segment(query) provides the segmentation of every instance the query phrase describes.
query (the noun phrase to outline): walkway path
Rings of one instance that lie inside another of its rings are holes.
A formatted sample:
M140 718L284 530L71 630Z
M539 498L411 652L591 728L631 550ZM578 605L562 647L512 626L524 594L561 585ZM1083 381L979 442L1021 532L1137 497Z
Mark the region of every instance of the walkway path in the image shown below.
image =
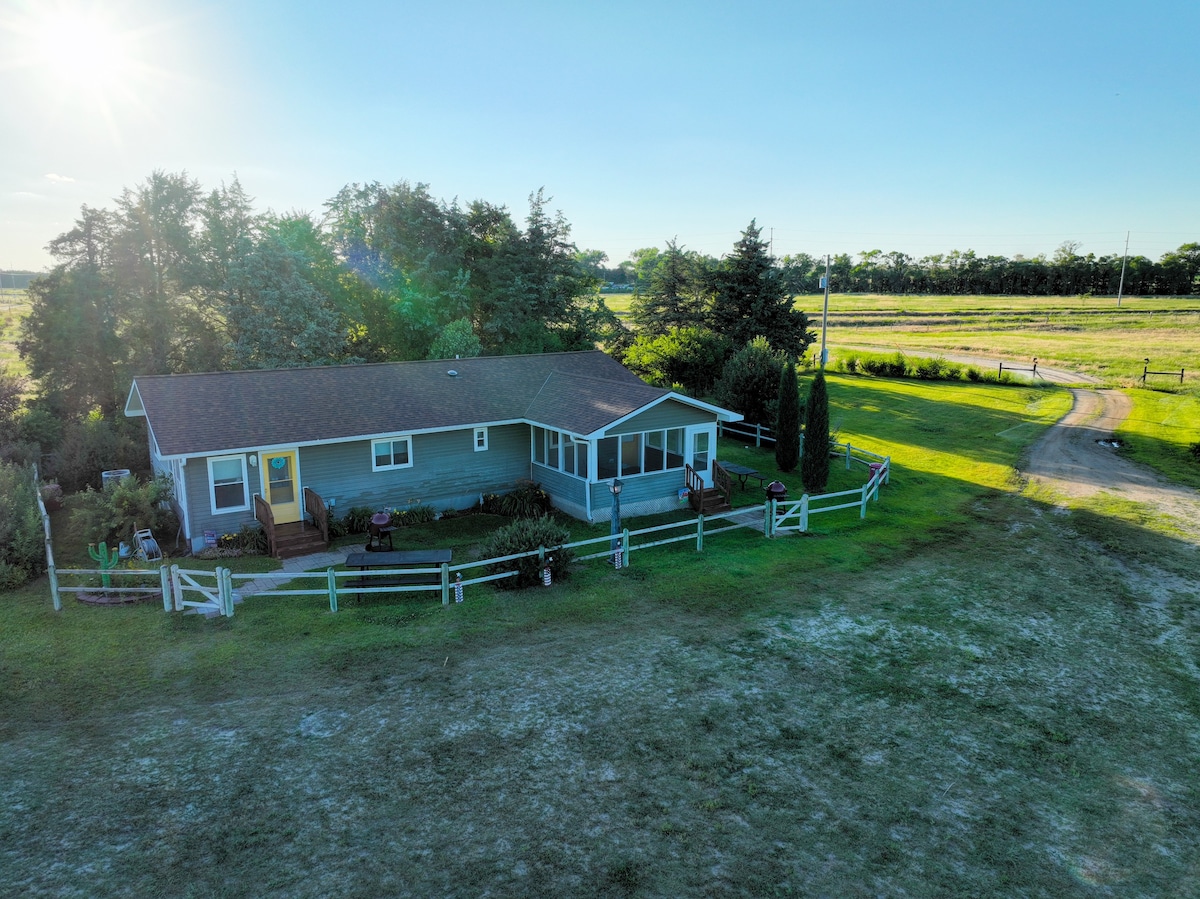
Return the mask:
M295 573L326 568L343 564L350 549L343 548L338 550L328 551L291 558L283 561L281 569L266 574L251 581L235 582L235 592L242 598L261 592L279 588L288 579L278 576L282 573ZM305 587L317 584L312 579L304 582Z

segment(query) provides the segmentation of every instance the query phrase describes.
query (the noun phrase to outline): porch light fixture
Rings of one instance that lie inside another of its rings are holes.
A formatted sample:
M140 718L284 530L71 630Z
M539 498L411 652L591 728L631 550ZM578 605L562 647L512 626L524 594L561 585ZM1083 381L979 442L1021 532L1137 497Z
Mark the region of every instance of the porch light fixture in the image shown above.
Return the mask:
M623 483L620 479L614 478L610 485L610 490L614 497L618 497L623 489Z

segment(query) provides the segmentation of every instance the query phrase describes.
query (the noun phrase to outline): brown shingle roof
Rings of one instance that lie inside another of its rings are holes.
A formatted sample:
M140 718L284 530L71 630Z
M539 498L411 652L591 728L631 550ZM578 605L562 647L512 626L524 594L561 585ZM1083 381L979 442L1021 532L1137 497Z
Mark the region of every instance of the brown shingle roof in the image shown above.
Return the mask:
M525 419L581 434L590 433L669 393L646 384L602 351L415 362L137 377L134 383L161 453L169 456L219 452L266 446L306 444L357 437L486 424Z

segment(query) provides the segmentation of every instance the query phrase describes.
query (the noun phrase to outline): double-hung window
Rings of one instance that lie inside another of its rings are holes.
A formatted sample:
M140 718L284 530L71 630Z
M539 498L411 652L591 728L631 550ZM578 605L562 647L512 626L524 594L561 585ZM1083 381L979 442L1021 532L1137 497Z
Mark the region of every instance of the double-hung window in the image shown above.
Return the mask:
M372 449L373 471L382 471L409 467L413 465L411 441L411 436L400 436L372 441Z
M246 460L244 455L220 457L209 457L208 463L211 491L210 495L213 514L241 511L250 507L247 485Z

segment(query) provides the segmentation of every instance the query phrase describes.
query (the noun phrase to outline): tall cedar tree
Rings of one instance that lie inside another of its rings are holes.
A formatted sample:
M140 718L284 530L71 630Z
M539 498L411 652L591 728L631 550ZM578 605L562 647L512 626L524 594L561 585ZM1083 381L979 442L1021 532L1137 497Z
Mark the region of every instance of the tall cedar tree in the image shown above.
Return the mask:
M752 220L733 250L708 277L712 293L711 328L730 338L735 346L742 346L757 336L766 336L776 350L795 358L801 357L814 338L805 314L794 307L790 278L775 263L769 252L768 243L761 239L761 230Z
M799 461L800 451L800 405L795 361L789 359L781 373L777 409L775 454L778 470L785 473L794 471Z
M830 469L829 444L829 414L827 389L823 371L819 370L814 377L808 395L806 406L805 435L801 457L801 474L805 492L818 493L824 489L828 481Z

